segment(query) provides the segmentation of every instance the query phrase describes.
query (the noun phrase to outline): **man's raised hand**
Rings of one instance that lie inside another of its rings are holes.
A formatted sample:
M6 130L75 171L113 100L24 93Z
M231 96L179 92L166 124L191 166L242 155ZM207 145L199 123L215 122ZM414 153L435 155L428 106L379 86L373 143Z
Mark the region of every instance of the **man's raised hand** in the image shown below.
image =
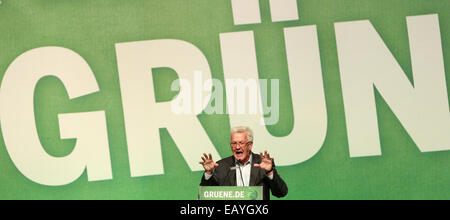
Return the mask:
M272 175L273 171L272 169L273 165L273 157L272 159L266 150L263 156L263 153L260 153L261 159L261 163L259 164L254 164L255 167L259 167L265 171L267 172L272 171L267 175Z
M213 172L215 168L219 166L219 164L215 163L213 159L211 154L209 154L209 156L204 153L202 157L201 156L202 162L198 162L201 164L202 164L207 174L212 175Z

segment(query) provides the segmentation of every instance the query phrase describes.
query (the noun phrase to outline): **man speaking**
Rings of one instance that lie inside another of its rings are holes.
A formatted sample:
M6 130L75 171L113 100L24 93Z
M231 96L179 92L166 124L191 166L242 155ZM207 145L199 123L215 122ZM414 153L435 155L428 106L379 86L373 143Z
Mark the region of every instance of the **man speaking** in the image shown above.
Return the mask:
M215 163L211 155L203 154L201 163L205 170L205 172L201 181L201 186L263 186L263 200L270 200L270 190L273 195L280 198L286 196L288 189L286 184L278 174L275 168L274 160L266 151L260 155L252 153L253 141L253 133L249 127L234 127L231 131L231 143L230 143L233 156L223 159Z

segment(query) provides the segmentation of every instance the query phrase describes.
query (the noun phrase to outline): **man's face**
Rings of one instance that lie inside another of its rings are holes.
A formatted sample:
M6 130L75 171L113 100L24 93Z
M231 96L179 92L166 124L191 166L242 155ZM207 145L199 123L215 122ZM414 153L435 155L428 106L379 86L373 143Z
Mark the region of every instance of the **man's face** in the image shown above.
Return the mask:
M253 144L252 142L248 142L248 138L246 133L233 133L231 136L231 149L236 160L247 161L250 157Z

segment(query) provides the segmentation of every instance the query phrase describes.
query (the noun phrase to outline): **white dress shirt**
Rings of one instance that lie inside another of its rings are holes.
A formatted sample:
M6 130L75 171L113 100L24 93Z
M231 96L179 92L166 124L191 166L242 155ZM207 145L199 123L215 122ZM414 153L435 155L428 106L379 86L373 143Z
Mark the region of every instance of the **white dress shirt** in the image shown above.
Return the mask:
M252 161L252 159L251 155L249 159L243 166L240 162L236 161L236 180L237 186L249 186L250 177L251 171ZM241 177L241 173L242 171L242 175Z

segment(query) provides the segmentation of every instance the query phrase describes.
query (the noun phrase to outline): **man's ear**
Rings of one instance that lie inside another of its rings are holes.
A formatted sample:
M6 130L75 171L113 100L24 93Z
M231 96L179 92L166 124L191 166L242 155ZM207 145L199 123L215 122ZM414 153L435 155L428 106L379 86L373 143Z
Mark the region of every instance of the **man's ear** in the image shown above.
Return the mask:
M249 150L252 151L253 143L254 142L250 142L249 146Z

